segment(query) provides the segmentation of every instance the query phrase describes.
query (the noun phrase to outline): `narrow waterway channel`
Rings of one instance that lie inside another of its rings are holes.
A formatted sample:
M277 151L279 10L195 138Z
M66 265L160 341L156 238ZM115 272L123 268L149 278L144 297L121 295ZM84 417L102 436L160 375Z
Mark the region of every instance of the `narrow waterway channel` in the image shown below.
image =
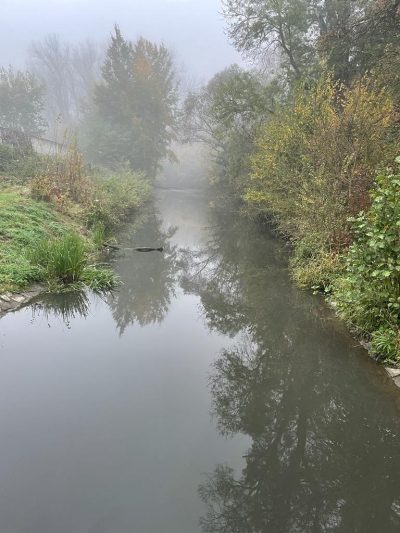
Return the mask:
M356 343L319 298L297 290L287 277L287 253L280 242L239 219L235 211L210 209L210 200L200 192L158 190L153 208L120 236L125 249L109 258L124 283L114 295L104 297L88 294L43 297L27 307L0 319L0 533L80 533L309 532L332 531L359 533L400 531L400 428L399 391ZM129 249L139 245L164 247L164 253L140 254Z

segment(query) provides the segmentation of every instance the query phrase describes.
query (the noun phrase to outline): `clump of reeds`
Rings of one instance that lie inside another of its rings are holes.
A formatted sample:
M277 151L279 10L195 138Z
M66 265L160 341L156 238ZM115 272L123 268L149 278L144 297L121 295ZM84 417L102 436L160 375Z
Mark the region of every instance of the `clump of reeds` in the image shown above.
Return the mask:
M84 241L79 235L73 233L69 233L61 237L53 239L40 241L31 253L31 260L45 270L47 277L53 279L58 280L65 284L72 283L80 280L86 264L86 247Z
M78 287L85 285L96 291L100 291L110 289L116 284L117 280L115 275L111 270L95 265L88 265L88 248L82 237L74 233L68 233L60 237L49 240L41 240L30 253L30 260L42 270L43 278L47 280L51 285L58 284Z

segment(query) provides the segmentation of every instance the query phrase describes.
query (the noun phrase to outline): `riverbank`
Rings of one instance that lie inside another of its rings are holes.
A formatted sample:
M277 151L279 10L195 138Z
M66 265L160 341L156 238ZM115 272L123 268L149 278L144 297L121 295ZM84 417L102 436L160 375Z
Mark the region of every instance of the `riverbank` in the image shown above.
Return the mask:
M36 284L31 286L27 289L23 291L17 292L8 292L0 294L0 318L2 318L6 313L17 310L27 304L33 299L45 291L45 285Z
M32 197L32 186L8 185L0 189L0 301L0 312L13 309L32 295L37 294L37 288L32 290L32 285L41 284L41 287L54 292L86 286L96 290L110 289L118 283L117 277L110 269L97 265L104 240L112 238L113 231L145 203L149 193L149 186L130 177L130 183L126 177L98 178L91 180L90 194L85 191L85 199L78 202L66 197L60 202L58 197L48 196L47 201Z
M28 188L17 186L4 188L0 193L0 243L1 247L0 262L0 294L17 292L25 289L31 284L45 281L43 274L31 259L31 254L38 243L45 240L49 240L71 231L82 233L79 225L70 218L60 213L53 207L43 201L34 200L30 197Z

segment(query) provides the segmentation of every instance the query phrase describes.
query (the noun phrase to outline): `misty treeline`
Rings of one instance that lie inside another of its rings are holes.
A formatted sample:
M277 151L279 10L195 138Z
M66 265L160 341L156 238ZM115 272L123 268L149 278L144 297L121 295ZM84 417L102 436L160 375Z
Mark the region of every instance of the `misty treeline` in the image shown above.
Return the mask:
M342 316L365 338L371 342L372 350L386 360L400 358L400 178L396 158L400 153L400 0L223 0L222 5L230 41L247 59L248 69L232 66L217 74L200 90L189 95L185 103L185 131L187 139L204 141L211 147L216 163L213 179L241 201L243 211L253 217L273 219L279 231L288 238L294 249L290 270L299 285L327 292Z
M105 168L129 168L153 179L156 174L162 159L174 157L169 145L176 137L178 86L172 55L166 47L140 38L133 43L124 37L116 24L106 50L88 40L74 45L62 42L56 34L49 35L39 42L33 42L28 50L27 71L16 70L12 66L0 69L0 124L3 128L18 131L30 136L45 136L64 144L75 135L89 162Z

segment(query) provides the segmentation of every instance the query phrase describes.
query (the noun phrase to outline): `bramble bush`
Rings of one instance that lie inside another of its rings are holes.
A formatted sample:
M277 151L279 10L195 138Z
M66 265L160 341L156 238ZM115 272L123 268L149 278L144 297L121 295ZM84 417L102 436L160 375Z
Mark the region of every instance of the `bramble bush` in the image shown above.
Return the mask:
M334 282L333 302L340 315L360 333L370 338L372 351L379 357L385 360L398 361L400 357L400 174L381 173L376 180L376 186L371 195L372 204L368 212L363 211L351 221L354 233L354 242L347 251L345 273ZM396 160L400 165L400 156Z

